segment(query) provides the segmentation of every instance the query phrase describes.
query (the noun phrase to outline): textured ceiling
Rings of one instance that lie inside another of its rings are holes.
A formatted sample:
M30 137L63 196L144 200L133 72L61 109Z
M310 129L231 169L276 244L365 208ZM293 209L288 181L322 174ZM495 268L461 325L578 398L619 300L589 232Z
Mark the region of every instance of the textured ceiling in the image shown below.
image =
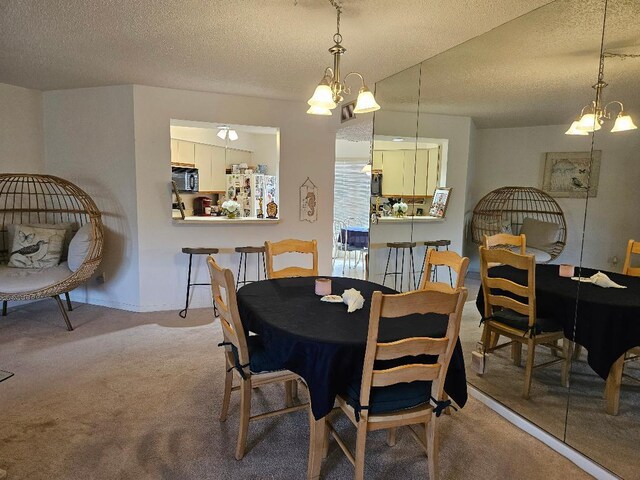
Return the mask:
M168 0L0 0L0 82L46 90L120 84L137 84L278 98L307 99L331 60L328 50L335 27L335 12L327 0L268 0L234 1ZM341 31L347 51L342 68L360 71L371 84L549 2L544 0L345 0Z
M594 99L595 93L591 86L597 81L604 4L603 0L559 0L529 13L378 83L376 97L384 109L408 111L471 116L479 128L564 124L570 123L584 105ZM604 46L605 51L640 54L640 0L609 0ZM606 58L605 63L605 80L610 84L604 91L604 101L620 100L636 119L640 118L640 58Z

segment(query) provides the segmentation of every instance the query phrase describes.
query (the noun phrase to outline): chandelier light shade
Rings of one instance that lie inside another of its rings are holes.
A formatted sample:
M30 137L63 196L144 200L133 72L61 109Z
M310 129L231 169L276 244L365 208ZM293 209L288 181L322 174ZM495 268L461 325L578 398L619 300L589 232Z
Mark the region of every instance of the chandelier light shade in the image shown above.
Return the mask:
M340 19L343 8L334 0L328 0L336 10L337 16L337 31L333 38L335 44L328 50L334 57L333 68L327 67L321 80L308 102L310 106L306 113L317 115L331 115L331 110L335 109L344 99L343 95L349 95L352 89L346 85L346 80L351 76L358 76L361 81L361 85L354 110L356 114L372 112L381 109L369 88L365 84L363 76L357 72L350 72L341 80L341 68L340 63L342 55L347 51L341 44L342 38L340 31Z
M583 107L581 113L565 133L567 135L585 135L600 130L605 121L613 119L611 107L618 106L620 110L618 114L615 118L615 122L611 131L613 133L638 129L630 115L625 112L622 102L615 100L604 104L603 99L603 91L608 85L604 80L604 71L605 57L617 57L621 58L632 57L637 57L640 55L630 54L613 53L604 51L604 38L606 23L608 1L605 0L599 66L598 81L592 86L596 91L596 99L589 105Z
M228 126L222 126L217 128L220 130L218 131L217 136L218 137L223 140L227 139L231 141L235 141L239 139L237 132L233 129L232 129Z
M614 126L610 132L616 132L634 130L638 128L634 123L630 115L625 114L622 110L615 121Z

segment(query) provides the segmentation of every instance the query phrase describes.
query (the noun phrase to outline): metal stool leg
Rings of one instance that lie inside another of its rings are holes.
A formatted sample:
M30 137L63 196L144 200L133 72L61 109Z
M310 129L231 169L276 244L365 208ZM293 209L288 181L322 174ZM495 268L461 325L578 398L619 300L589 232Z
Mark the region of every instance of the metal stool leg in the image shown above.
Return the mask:
M261 253L262 257L263 271L265 280L267 278L266 263L265 254L263 253Z
M191 284L192 260L192 254L189 254L189 255L188 278L186 290L185 308L181 311L179 312L179 316L185 319L188 311L189 298L189 295Z
M438 280L438 266L436 265L434 265L433 272L434 270L433 278L434 282L437 282ZM437 245L434 247L436 251L439 251L439 247Z
M418 287L416 283L415 272L415 267L413 253L413 247L409 247L410 259L410 266L411 270L410 271L409 286L409 290L411 290L410 280L413 278L414 289L417 291Z
M405 250L403 247L402 251L403 255L402 256L402 260L400 272L400 292L404 292L403 291L404 267L405 265ZM410 277L408 280L409 284L410 284ZM396 258L397 256L397 248L396 250ZM396 267L396 271L397 273L397 269ZM410 285L409 286L410 289Z
M240 284L240 274L242 269L243 257L244 254L241 251L240 256L240 258L237 275L236 280L236 292L239 288ZM245 270L246 268L246 259L245 261Z
M391 248L389 248L388 251L388 256L386 264L385 271L383 278L383 285L387 284L386 283L386 279L388 274L388 269L390 260L391 252Z

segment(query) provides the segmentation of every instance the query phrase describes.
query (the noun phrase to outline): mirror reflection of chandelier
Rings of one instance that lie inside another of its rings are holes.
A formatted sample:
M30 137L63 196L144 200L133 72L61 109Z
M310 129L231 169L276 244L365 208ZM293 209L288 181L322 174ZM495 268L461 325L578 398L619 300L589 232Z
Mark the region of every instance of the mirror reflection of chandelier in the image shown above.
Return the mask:
M342 11L342 7L334 0L328 0L336 10L337 14L337 31L333 38L335 44L328 50L334 56L334 66L326 68L322 80L316 88L314 93L307 103L311 106L306 112L315 115L332 115L332 111L343 99L343 94L347 95L351 93L351 89L345 83L347 78L353 75L360 77L362 84L359 91L355 107L353 112L357 114L372 112L380 109L372 93L365 84L363 76L357 72L350 72L341 81L340 74L340 58L347 50L341 45L342 37L340 33L340 18Z
M579 114L565 133L567 135L587 135L592 132L600 130L605 122L605 120L612 120L615 107L619 107L619 112L615 118L615 122L611 131L612 133L638 129L634 123L632 117L625 112L622 102L615 100L607 103L603 105L602 93L604 88L608 86L604 79L604 61L605 57L617 57L621 58L632 57L640 57L640 55L625 54L604 52L604 35L606 23L607 9L608 0L604 1L604 14L600 55L598 81L592 86L596 91L596 99L589 105L584 106Z
M221 126L217 128L219 129L219 130L217 134L218 137L223 140L227 139L232 141L236 141L238 139L238 135L236 131L228 126Z

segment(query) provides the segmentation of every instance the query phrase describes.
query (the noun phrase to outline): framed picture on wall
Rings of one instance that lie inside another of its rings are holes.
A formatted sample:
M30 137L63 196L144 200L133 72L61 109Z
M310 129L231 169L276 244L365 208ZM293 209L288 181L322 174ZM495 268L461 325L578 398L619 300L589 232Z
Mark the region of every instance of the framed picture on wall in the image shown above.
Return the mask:
M452 189L449 187L440 187L435 189L431 206L429 210L429 215L433 217L444 218L446 213L451 191Z
M598 188L602 150L594 150L592 156L590 152L549 152L545 154L545 164L542 190L553 197L561 198L566 197L584 198L588 193L588 197L596 197Z

